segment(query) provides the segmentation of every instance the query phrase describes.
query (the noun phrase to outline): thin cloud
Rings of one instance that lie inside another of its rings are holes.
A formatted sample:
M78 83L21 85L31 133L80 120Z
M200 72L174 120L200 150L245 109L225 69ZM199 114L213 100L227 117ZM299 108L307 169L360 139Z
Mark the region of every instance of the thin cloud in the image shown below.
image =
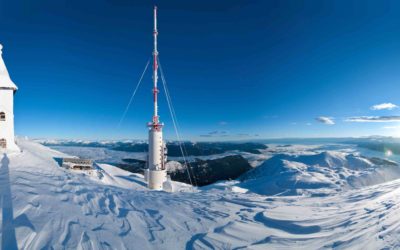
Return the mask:
M357 117L350 117L345 119L346 122L400 122L400 116L361 116Z
M398 108L398 106L392 103L381 103L383 104L378 104L371 107L370 109L373 110L391 110L397 108Z
M317 117L316 120L317 121L323 123L327 125L333 125L335 124L334 119L333 117L319 116L321 117Z
M384 126L383 129L390 129L388 130L400 129L400 125L396 126Z
M274 119L279 117L276 115L264 115L263 118L266 119Z
M224 126L228 124L228 122L224 121L220 121L218 124L222 126Z
M203 134L198 136L202 137L214 137L212 135L208 134Z
M209 138L228 137L242 137L240 138L247 137L258 137L261 135L257 134L241 133L231 134L227 131L219 130L214 130L216 131L211 131L206 134L202 134L198 136L203 137Z
M228 136L228 132L226 131L214 130L216 131L212 131L206 134L200 135L200 137L224 137Z

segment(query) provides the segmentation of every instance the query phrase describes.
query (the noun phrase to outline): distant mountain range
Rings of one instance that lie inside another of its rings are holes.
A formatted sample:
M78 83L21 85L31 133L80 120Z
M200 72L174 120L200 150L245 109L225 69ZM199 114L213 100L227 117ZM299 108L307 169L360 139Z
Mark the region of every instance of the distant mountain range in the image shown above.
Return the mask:
M182 144L185 154L190 157L190 162L189 166L190 179L189 177L187 167L183 165L183 161L180 146L177 142L167 142L168 156L178 158L172 163L179 166L172 167L171 161L168 164L168 171L172 180L178 181L199 186L209 185L218 181L235 179L252 168L250 164L241 154L246 153L252 155L260 155L261 151L268 149L265 144L253 142L234 143L224 142L201 142L197 143L185 142ZM48 140L40 142L44 145L66 153L96 160L97 162L113 164L124 170L134 173L143 173L146 164L144 158L148 148L147 143L140 141L104 141L100 142L92 141L82 141L78 140L70 141L61 141ZM141 153L140 157L130 156L131 151L133 153ZM214 156L208 159L196 158L205 156ZM117 153L119 152L124 153L123 155Z
M264 144L260 142L183 142L184 149L190 160L189 170L191 175L190 179L187 172L187 168L183 166L183 161L179 144L176 142L167 142L168 155L173 161L168 163L168 169L172 180L188 183L192 183L197 186L209 185L218 181L236 179L251 170L250 159L261 156L267 151L273 154L280 153L275 150L291 146L291 143L300 141L304 144L327 143L349 144L375 152L384 154L390 150L390 154L400 155L400 139L389 137L375 137L353 138L315 138L300 140L302 139L277 139L269 142L282 143L279 147L269 148ZM64 152L78 155L82 157L93 158L99 162L113 164L123 169L133 173L142 173L145 166L145 158L148 146L146 142L142 141L127 140L121 141L93 141L71 140L53 141L55 140L46 140L40 142L43 144ZM271 165L271 159L264 164ZM95 159L100 155L100 159ZM397 156L393 156L395 160Z
M236 151L234 150L256 154L261 154L260 150L268 148L265 144L256 142L183 142L182 145L184 148L186 155L193 156L204 156L224 153L228 151ZM131 152L147 152L148 148L148 144L143 141L136 141L132 140L122 141L93 141L71 140L38 140L36 141L46 146L70 146L93 147L100 147L118 151ZM175 142L167 142L168 156L177 157L181 157L182 155L179 143Z

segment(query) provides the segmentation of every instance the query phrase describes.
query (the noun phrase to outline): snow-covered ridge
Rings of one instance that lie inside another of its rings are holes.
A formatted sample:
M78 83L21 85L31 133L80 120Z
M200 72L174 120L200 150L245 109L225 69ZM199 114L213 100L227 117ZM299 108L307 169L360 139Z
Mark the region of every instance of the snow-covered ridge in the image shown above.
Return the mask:
M260 249L275 249L279 248L302 249L336 248L345 249L363 248L368 249L396 248L400 246L400 224L398 220L400 195L400 180L334 193L324 197L290 196L266 196L248 192L234 181L221 183L194 190L181 185L182 192L171 193L150 191L145 188L141 175L131 174L110 165L100 164L104 174L103 179L73 172L60 168L54 158L66 155L28 140L19 140L18 144L24 152L11 154L1 158L0 165L0 192L1 200L0 233L3 249L50 249L233 249L237 248ZM321 167L334 169L339 166L336 161L352 162L353 158L346 154L324 153L309 154ZM282 160L293 162L291 166L284 165L289 169L301 169L313 161L302 155L287 154ZM369 165L372 161L368 162L354 154L354 161Z
M260 166L245 174L240 179L244 182L239 185L259 194L275 195L277 194L294 195L308 193L319 195L335 192L348 189L373 185L400 178L400 168L395 162L378 158L370 158L364 157L358 154L335 151L326 151L318 152L309 151L298 155L280 153L273 156L267 160Z

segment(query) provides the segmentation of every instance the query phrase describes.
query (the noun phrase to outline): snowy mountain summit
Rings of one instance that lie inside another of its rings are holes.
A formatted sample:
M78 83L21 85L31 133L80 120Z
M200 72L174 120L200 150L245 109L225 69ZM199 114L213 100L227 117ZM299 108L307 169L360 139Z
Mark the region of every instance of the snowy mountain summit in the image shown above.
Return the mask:
M142 175L130 173L106 164L99 164L101 174L95 176L67 170L59 166L57 159L68 156L28 140L19 139L18 144L23 152L1 155L0 172L1 215L0 219L1 249L223 249L246 248L254 249L279 248L313 249L324 248L395 248L400 246L399 235L400 224L398 220L400 193L400 181L396 180L376 185L370 182L355 189L356 183L349 181L351 176L363 175L391 164L337 151L295 155L285 153L274 156L244 176L244 181L223 182L197 189L192 188L184 184L174 183L177 192L150 191L146 186ZM305 192L291 192L270 196L252 191L266 190L275 186L281 189L294 179L304 190L317 189L313 185L310 189L305 183L316 183L327 188L348 187L338 192L322 192L325 196L318 196L316 191L309 195ZM341 183L332 182L336 173ZM338 170L342 167L345 173L342 179ZM270 182L276 177L278 181Z
M267 195L283 194L288 195L315 194L319 196L344 190L348 190L361 187L369 186L400 178L400 168L396 162L378 158L368 158L357 154L333 151L324 151L311 154L292 155L290 154L278 154L267 160L260 166L245 174L241 178L242 182L241 186L247 188L256 193Z

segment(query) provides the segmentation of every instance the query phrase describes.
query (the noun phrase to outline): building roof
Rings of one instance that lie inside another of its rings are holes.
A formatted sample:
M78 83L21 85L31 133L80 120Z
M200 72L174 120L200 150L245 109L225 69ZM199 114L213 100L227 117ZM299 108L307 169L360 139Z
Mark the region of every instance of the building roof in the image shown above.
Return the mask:
M10 77L2 56L2 49L3 47L0 43L0 89L3 88L12 89L15 91L18 89L14 82L12 81Z

